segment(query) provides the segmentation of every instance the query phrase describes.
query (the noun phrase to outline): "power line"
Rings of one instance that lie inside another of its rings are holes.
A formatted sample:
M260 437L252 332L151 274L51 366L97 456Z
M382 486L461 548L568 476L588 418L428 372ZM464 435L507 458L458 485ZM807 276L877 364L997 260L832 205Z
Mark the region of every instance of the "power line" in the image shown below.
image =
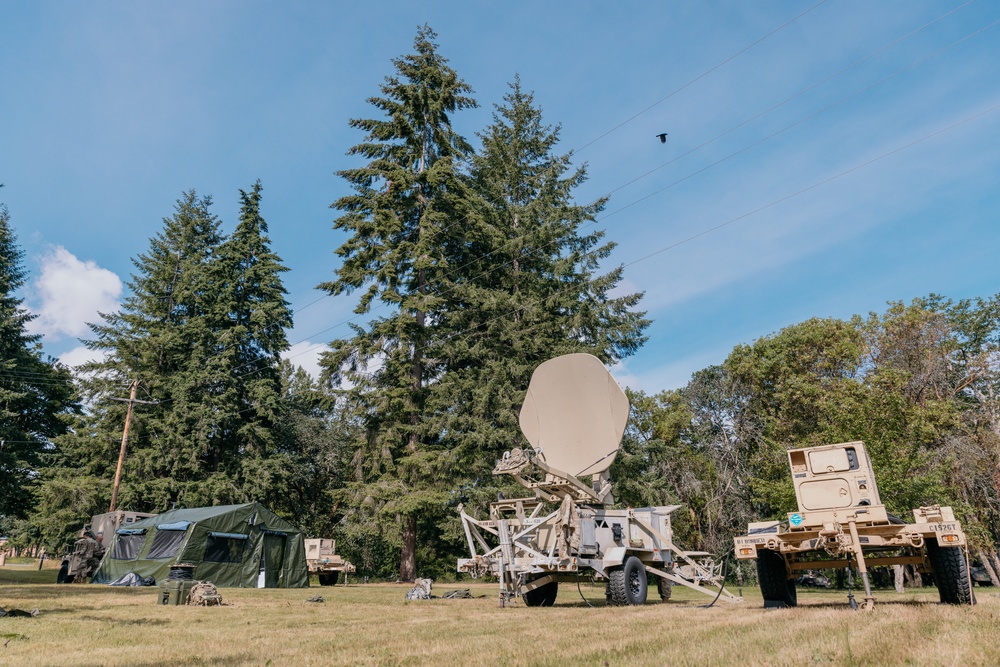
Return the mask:
M766 34L714 66L703 72L696 77L640 111L596 137L577 149L571 149L569 154L574 155L594 144L675 95L738 57L793 23L826 2L826 0L820 0L816 4L775 28ZM297 313L333 295L328 294L318 298L294 311ZM972 2L976 0L968 0Z
M933 21L897 39L876 51L847 67L842 69L835 73L804 89L795 95L772 107L754 116L731 129L704 143L681 156L665 164L638 177L633 179L622 185L617 187L609 192L609 194L617 191L645 177L672 162L683 157L717 139L750 122L774 109L775 109L821 84L827 81L873 56L878 53L885 50L895 44L936 22L966 6L975 0L969 0L969 1L950 11L944 14ZM817 115L835 105L830 105L824 109L798 121L794 124L761 140L742 149L736 153L731 154L725 158L691 174L680 180L684 180L704 171L709 168L716 165L723 160L731 158L735 155L750 149L768 139L780 133ZM346 320L337 323L323 330L312 334L306 338L290 345L289 347L306 341L311 337L325 333L335 328L356 320L364 314L369 314L373 311L386 307L387 304L380 304L366 313L358 314ZM598 218L587 224L596 224L597 222L605 220L613 215L615 215L628 208L635 205L640 202L671 187L672 187L681 181L675 181L675 182L655 192L625 206ZM291 359L308 353L314 350L318 347L322 347L326 343L322 343L318 344L315 344L306 349L294 355L283 357L286 359ZM295 313L300 312L306 308L326 298L331 295L325 295L318 298L312 302L296 310ZM846 98L835 104L839 104L853 96L859 94L884 81L889 77L886 78L853 95ZM267 361L264 359L259 359L255 360L252 360L238 367L233 371L238 370L250 364L257 363L261 361ZM479 257L471 261L480 261L498 250L494 250ZM815 4L812 8L791 20L793 21L819 6L822 2ZM741 53L741 51L718 65L711 69L716 69ZM658 104L672 96L682 89L678 89L655 104ZM477 275L480 276L485 275L502 267L496 267ZM707 74L713 70L709 70L690 82L685 87L691 83L707 75ZM266 369L262 368L261 369L253 370L246 374L237 377L241 377L254 372L258 372ZM792 21L790 21L777 29L765 37L769 36ZM632 117L635 118L642 113L652 107L648 107L647 109ZM229 349L242 343L236 343L225 349ZM939 51L923 59L925 60L940 52ZM441 294L446 293L446 291L438 291L434 294ZM919 61L908 67L912 67L923 61ZM609 133L622 125L618 125L607 133ZM752 47L752 45L743 50L744 51ZM891 77L900 72L895 72ZM905 68L899 71L903 71L909 68ZM982 28L979 32L986 29L986 28ZM760 42L762 39L754 43L755 44ZM988 28L996 24L991 24ZM269 356L268 361L272 358ZM593 205L593 203L588 205Z
M701 237L745 219L755 214L773 207L845 176L951 130L1000 109L1000 103L986 109L882 154L851 167L745 213L713 226L633 260L623 264L622 268L635 265ZM477 329L481 326L500 319L509 317L518 311L509 311L501 316L497 316L477 325ZM475 330L470 328L448 336L445 340L467 335Z
M694 240L729 226L843 177L901 152L921 143L1000 109L1000 103L926 135L874 157L770 202L720 223L623 264L621 268L633 266L658 255L686 244ZM445 337L442 342L469 336L490 323L509 318L530 305L541 305L541 299L528 300L518 308L480 322L475 326L454 333ZM560 296L571 289L578 289L577 284L549 295L545 298ZM531 330L531 325L521 330ZM249 374L259 371L253 370Z
M614 193L699 150L796 99L808 92L863 63L882 52L935 24L977 0L968 0L963 4L951 10L916 29L894 40L845 67L802 89L778 103L754 115L687 151L607 192L605 196L609 196ZM950 45L945 48L949 48L987 28L983 28ZM925 60L941 52L939 51L927 56ZM920 60L910 65L912 67L924 61ZM896 71L892 76L900 73L906 69ZM879 82L884 82L889 76Z
M595 219L580 228L595 225L675 186L753 148L858 96L913 68L964 41L999 24L998 20L971 33L853 93L842 98L754 142L615 210ZM603 198L650 175L656 171L690 154L788 102L883 51L902 40L926 28L974 1L970 0L964 4L942 15L921 27L871 53L847 67L800 91L794 95L673 159L608 192ZM510 246L514 239L499 247L475 258L456 268L456 272ZM362 314L357 314L321 331L316 332L295 343L305 342L311 338L358 319ZM317 343L296 354L284 358L289 359L306 354L327 344ZM472 280L485 276L504 267L497 266L472 276ZM433 296L442 296L455 288L432 291ZM367 314L386 308L389 304L384 303L371 308ZM580 208L594 205L598 199ZM548 248L549 243L541 248Z
M585 226L594 225L678 184L760 144L848 100L869 90L906 70L910 69L965 40L994 26L1000 21L996 21L926 56L864 88L761 139L643 197L592 221ZM705 142L684 154L612 190L608 194L615 192L653 173L659 169L683 157L773 110L825 82L933 24L974 1L970 0L962 5L942 15L921 27L893 41L852 64L798 92L794 95ZM380 304L366 313L360 313L320 331L311 334L304 339L291 344L295 345L355 320L364 315L384 308L389 304ZM247 366L267 360L269 365L235 376L244 377L272 367L268 359L255 359L233 369L234 373ZM327 343L317 343L294 355L283 357L287 360L306 354L320 347L324 347ZM501 247L467 262L456 271L476 261L480 261L510 245L511 241ZM655 252L652 256L710 232L716 228L711 229ZM487 275L503 267L495 267L476 275L473 279ZM434 291L435 296L447 293L450 289ZM742 216L721 225L725 226L746 216ZM306 307L322 300L325 296L310 303ZM236 343L224 349L230 349L242 343ZM753 215L754 211L744 215ZM594 205L594 202L583 207Z
M580 152L634 120L710 74L735 59L741 55L817 8L827 0L820 1L737 52L687 82L660 99L585 144L578 149L574 153Z

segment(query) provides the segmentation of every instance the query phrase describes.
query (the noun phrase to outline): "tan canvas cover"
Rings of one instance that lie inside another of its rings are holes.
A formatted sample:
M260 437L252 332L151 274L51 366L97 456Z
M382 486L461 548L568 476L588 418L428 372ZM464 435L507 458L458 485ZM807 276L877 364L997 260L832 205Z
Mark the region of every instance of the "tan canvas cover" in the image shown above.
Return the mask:
M591 355L579 353L557 357L543 363L534 370L519 418L522 433L535 450L540 450L548 466L575 476L589 475L605 471L615 459L628 419L630 406L627 396L600 360Z

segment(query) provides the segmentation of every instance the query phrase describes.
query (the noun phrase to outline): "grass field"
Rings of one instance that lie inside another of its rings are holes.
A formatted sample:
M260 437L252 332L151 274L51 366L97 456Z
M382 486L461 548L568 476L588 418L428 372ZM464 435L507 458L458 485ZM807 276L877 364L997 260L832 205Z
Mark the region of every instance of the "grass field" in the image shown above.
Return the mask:
M406 586L387 584L289 590L222 589L224 607L158 606L155 588L123 589L94 585L54 585L54 572L26 567L0 568L0 607L41 610L35 618L0 618L0 665L108 666L241 665L786 665L1000 665L1000 597L991 589L977 589L980 604L974 608L938 605L935 589L901 593L877 591L877 609L870 613L849 611L844 592L800 590L798 608L764 611L758 591L744 589L745 603L701 607L710 599L675 588L676 601L624 608L604 606L603 586L582 585L582 594L595 608L589 608L575 586L562 584L556 606L550 608L498 607L495 584L435 585L435 596L465 586L481 598L405 602ZM326 599L322 604L305 601L318 593Z

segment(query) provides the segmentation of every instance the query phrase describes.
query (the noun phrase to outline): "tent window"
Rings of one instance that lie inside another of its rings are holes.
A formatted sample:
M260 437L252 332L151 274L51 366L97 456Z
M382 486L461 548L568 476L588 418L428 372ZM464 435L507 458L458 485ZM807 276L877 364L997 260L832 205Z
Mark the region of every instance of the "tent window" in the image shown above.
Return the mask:
M136 559L145 539L145 535L141 533L137 534L119 534L110 558L117 560L132 560Z
M186 531L182 530L165 530L161 527L155 535L149 551L146 557L149 559L157 559L170 558L176 555L182 544L186 535Z
M242 562L246 536L239 535L209 533L207 541L203 560L207 562Z

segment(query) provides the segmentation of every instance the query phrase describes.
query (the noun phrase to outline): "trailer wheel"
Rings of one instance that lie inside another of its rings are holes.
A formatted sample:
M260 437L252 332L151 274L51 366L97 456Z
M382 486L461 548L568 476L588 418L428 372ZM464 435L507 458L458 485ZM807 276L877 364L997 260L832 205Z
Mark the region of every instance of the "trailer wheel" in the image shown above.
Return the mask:
M961 547L941 547L935 538L926 540L927 555L933 570L935 583L942 603L951 604L974 604L974 599L971 587L967 561Z
M779 552L765 549L757 549L757 571L760 588L765 602L780 602L790 607L797 606L797 597L794 580L788 578L784 559Z
M617 606L630 605L641 605L645 603L647 595L647 579L644 564L637 558L631 555L621 567L617 567L609 571L609 579L612 604Z
M657 583L658 591L661 601L666 602L670 600L672 592L672 584L666 579L661 577L657 577Z
M532 590L523 593L522 598L526 607L549 607L554 605L558 592L558 581L553 581Z
M337 584L339 576L339 572L335 571L334 572L324 573L319 573L318 576L319 582L321 586L332 586Z

